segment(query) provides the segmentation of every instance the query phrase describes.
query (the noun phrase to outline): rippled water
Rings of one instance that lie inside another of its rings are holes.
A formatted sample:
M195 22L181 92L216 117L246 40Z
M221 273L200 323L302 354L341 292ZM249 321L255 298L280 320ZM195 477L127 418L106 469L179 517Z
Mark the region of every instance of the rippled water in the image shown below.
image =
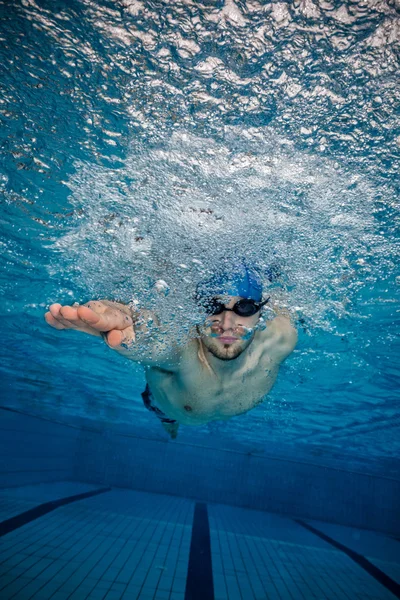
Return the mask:
M206 432L268 451L273 445L303 443L316 454L394 457L398 451L398 284L399 82L400 5L398 1L185 2L89 1L58 2L25 0L0 3L3 15L1 57L2 184L2 320L6 344L2 351L7 405L117 422L149 427L137 398L143 382L141 372L92 340L85 341L74 333L61 336L42 325L44 306L53 301L69 302L105 297L129 301L133 295L145 306L153 306L179 335L199 316L191 298L198 279L214 270L224 255L249 256L265 276L272 264L280 274L273 291L291 310L300 332L299 348L283 367L280 378L267 403L246 417L208 427ZM171 289L167 298L155 291L154 282L162 277Z

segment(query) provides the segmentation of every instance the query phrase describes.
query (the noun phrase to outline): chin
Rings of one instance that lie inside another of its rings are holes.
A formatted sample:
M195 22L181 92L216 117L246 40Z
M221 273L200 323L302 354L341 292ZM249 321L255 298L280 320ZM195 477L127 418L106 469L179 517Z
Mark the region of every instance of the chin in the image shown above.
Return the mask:
M211 352L214 356L220 360L225 361L230 361L235 359L242 353L240 350L240 352L233 355L223 355L219 353L217 355L215 352L211 351Z
M220 360L227 361L232 360L236 358L244 351L246 347L240 341L230 344L224 344L217 342L212 342L211 344L209 339L205 344L210 353Z

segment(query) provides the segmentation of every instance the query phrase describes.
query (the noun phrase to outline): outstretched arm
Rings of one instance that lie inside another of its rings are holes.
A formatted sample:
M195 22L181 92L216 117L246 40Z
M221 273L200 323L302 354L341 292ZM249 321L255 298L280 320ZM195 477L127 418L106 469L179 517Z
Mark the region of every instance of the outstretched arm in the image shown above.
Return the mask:
M166 340L158 339L156 328L158 322L155 316L149 311L135 311L128 306L120 303L104 300L99 301L91 301L83 305L63 306L59 304L52 304L45 315L45 319L48 324L58 330L69 329L80 331L99 337L103 337L109 347L130 359L151 366L164 366L168 364L171 369L177 360L176 352Z

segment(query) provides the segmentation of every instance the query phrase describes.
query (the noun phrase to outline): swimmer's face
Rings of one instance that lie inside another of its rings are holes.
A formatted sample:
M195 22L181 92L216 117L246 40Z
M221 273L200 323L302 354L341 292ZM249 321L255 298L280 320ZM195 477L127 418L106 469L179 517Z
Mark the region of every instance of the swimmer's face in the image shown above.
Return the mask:
M222 360L231 360L238 357L251 343L255 334L254 328L258 324L260 312L248 317L240 316L231 311L223 311L221 314L208 316L201 330L201 338L205 346L213 355ZM218 297L227 308L231 308L242 298L239 296L222 297Z

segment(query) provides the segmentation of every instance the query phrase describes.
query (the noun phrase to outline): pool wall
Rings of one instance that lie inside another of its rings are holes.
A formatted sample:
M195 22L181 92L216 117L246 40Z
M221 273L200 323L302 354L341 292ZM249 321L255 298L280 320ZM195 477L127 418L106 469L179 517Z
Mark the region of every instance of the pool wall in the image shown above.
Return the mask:
M79 481L180 496L200 500L269 511L296 517L317 519L350 526L394 533L400 533L400 482L393 479L290 460L280 460L225 450L180 444L179 441L166 442L106 433L82 432L78 444L75 478Z
M76 461L75 455L80 431L76 428L1 408L0 413L0 488L64 480L73 480Z
M85 430L0 408L0 488L56 481L71 481L167 494L204 501L269 511L294 517L316 519L349 526L387 532L393 535L400 535L400 481L394 479L286 459L281 460L227 450L183 444L178 441L154 440L112 433Z

